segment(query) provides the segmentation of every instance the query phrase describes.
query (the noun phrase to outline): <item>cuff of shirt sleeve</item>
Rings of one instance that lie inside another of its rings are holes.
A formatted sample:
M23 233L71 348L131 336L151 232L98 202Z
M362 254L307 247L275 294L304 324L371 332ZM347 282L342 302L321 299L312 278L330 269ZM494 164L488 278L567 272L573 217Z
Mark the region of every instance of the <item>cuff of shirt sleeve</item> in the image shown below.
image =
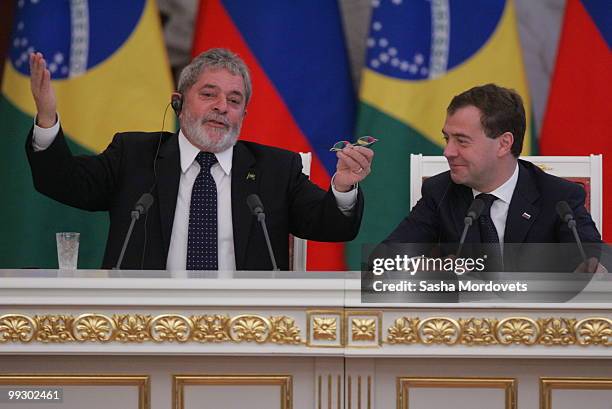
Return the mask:
M352 213L352 211L356 204L358 195L357 185L354 186L354 188L347 192L341 192L335 189L333 182L334 176L331 182L332 193L334 194L338 208L345 216L350 216Z
M35 152L45 150L52 144L59 132L60 126L59 114L58 112L56 123L50 128L45 128L39 127L36 123L36 116L34 119L34 124L32 142L32 146Z

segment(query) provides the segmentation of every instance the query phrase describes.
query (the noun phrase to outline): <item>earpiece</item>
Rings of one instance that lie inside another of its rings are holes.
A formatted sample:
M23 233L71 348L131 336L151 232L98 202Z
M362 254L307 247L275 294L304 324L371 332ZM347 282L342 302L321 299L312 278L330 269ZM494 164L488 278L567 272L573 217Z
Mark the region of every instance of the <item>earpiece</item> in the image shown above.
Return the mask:
M179 115L182 109L182 105L183 101L182 94L176 92L172 94L171 99L171 105L177 116Z

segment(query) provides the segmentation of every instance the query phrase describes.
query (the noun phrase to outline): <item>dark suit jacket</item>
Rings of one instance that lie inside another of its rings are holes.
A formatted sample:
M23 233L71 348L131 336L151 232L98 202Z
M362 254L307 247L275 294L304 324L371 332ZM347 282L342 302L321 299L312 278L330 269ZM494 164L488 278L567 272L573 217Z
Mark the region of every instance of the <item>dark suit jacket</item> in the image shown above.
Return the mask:
M505 229L504 243L574 243L574 238L566 223L561 221L555 209L556 203L560 201L566 201L574 212L580 238L586 243L601 243L601 238L590 215L584 207L585 197L584 189L580 185L546 173L528 161L519 160L519 172L518 181L510 203ZM424 181L422 188L422 197L407 216L388 237L383 243L421 243L425 244L446 243L458 243L464 227L464 218L473 199L472 188L454 183L448 171L429 178ZM478 225L470 227L465 243L480 243L480 237ZM449 252L454 253L456 249L455 244Z
M62 203L89 211L109 211L110 225L102 268L110 268L116 263L130 222L130 212L142 194L151 190L155 200L146 217L146 237L142 218L136 224L122 264L123 269L139 269L146 240L143 269L165 269L181 173L177 133L148 133L140 132L118 133L104 152L96 156L72 156L61 130L52 145L44 151L34 152L31 146L32 130L27 138L26 149L35 187L40 192ZM231 179L232 213L236 269L241 270L268 270L272 268L261 229L246 204L247 195L254 193L259 195L266 211L266 221L279 268L285 270L289 269L288 252L288 233L302 238L319 241L349 241L357 235L363 209L363 199L361 191L351 217L344 216L338 209L333 193L324 191L312 183L301 173L301 158L295 153L250 142L238 141L234 148ZM153 170L158 143L159 153ZM247 178L247 173L256 176Z

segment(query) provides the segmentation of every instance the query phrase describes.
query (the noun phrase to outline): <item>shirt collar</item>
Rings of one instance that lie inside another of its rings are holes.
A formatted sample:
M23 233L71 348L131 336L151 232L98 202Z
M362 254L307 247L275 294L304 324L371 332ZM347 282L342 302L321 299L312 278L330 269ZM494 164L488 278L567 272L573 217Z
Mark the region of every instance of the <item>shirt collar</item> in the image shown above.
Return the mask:
M189 142L181 130L179 130L178 138L180 155L181 169L183 173L187 172L194 162L197 155L200 151L199 149ZM233 146L223 151L215 154L218 162L225 174L229 176L232 168L233 150Z
M509 179L496 189L487 193L489 193L495 196L499 199L509 204L518 181L519 170L518 161L512 175ZM482 192L472 189L473 196L475 197Z

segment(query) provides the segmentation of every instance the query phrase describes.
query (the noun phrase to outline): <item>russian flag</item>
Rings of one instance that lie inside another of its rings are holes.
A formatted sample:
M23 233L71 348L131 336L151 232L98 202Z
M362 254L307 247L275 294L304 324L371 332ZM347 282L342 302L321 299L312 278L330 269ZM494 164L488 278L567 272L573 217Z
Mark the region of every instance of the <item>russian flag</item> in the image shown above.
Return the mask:
M543 125L540 145L542 155L580 155L603 154L603 227L602 236L606 242L612 242L612 215L609 211L612 203L612 143L610 139L610 131L612 124L610 113L610 92L612 88L612 10L609 0L567 0L566 8L556 64Z
M336 155L328 150L337 140L353 140L355 100L345 46L340 13L336 2L327 0L277 1L202 0L197 18L193 50L194 55L213 47L229 48L243 58L251 70L253 85L253 95L242 130L241 138L298 152L312 152L311 179L326 190L336 167ZM307 270L345 270L344 245L336 243L320 243L309 241Z

